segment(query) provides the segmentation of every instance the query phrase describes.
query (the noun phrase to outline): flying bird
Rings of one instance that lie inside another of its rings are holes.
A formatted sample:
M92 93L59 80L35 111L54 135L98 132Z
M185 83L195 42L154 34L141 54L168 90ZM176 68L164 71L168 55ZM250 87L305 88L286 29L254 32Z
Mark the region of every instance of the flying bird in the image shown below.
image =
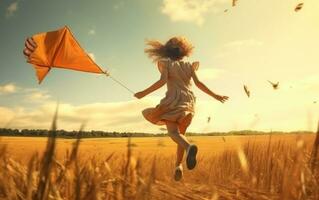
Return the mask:
M225 9L224 12L228 12L228 9Z
M207 120L207 123L209 123L211 119L210 115Z
M304 4L305 3L299 3L295 8L295 12L297 12L301 10Z
M316 102L318 101L313 101L314 104L318 103Z
M244 86L244 90L247 96L250 97L250 91L249 91L247 86L245 84Z
M279 85L279 82L275 83L274 83L268 80L268 82L272 85L273 89L276 89L274 90L278 89Z
M232 5L233 7L237 5L236 4L238 0L232 0Z

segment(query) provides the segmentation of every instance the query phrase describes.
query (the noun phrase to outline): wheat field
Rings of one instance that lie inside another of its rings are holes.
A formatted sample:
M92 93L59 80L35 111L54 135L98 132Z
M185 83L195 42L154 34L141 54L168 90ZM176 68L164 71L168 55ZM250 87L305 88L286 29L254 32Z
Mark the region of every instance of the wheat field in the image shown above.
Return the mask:
M280 200L309 199L319 200L319 185L318 154L315 146L316 134L247 136L227 136L223 137L213 136L197 136L189 137L190 141L199 146L198 164L194 170L185 170L183 179L179 182L174 181L173 174L176 145L167 137L134 138L68 139L56 139L54 132L56 128L56 119L52 127L51 136L47 138L19 137L0 137L0 199L7 200L22 199L29 200L34 199L81 200L91 200L152 199L230 200L236 199L241 200L265 200L269 199Z

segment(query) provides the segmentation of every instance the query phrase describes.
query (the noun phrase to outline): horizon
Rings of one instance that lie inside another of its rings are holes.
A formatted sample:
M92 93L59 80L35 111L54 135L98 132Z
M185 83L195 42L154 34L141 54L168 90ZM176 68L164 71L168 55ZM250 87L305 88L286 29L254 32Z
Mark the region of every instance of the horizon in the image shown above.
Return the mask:
M306 134L310 133L313 134L318 133L319 129L316 130L318 131L297 130L289 131L280 131L276 130L262 131L250 129L251 130L246 130L242 129L244 130L238 130L222 131L202 132L191 132L187 131L186 133L191 134L204 134L202 135L209 134L215 134L240 133L244 133L244 132L248 133L247 135L255 133L259 133L266 134L272 133L277 134L275 133L293 134L297 133ZM160 132L161 131L155 132L140 132L142 131L136 132L138 131L132 132L123 132L113 131L93 130L72 130L56 129L57 132L61 131L68 132L98 132L109 133L124 134L122 133L132 134L136 133L145 134L159 135L168 134L164 131ZM17 130L21 133L23 131L51 131L51 129L24 129L6 128L0 128L0 130L13 130L11 131Z
M65 25L69 26L76 39L98 65L105 69L135 92L142 90L158 80L160 75L156 65L143 53L146 39L158 39L163 42L175 35L185 35L195 47L193 55L187 60L200 62L198 77L217 94L230 96L229 102L221 104L205 94L193 85L193 90L197 99L195 117L187 132L225 132L252 129L263 131L275 130L288 132L296 130L316 131L319 114L319 73L318 69L319 1L311 0L304 2L303 8L297 12L293 10L300 1L286 0L238 1L235 7L231 7L231 1L221 0L197 0L192 4L185 0L174 1L164 0L149 1L145 0L77 1L36 1L6 0L0 4L1 43L3 47L0 56L2 62L0 77L0 127L24 129L36 129L49 128L58 101L59 103L59 127L68 130L77 130L83 122L87 120L87 129L108 131L113 130L125 132L144 130L151 133L157 133L162 126L153 125L144 119L141 113L143 109L156 106L164 96L166 86L144 98L139 100L112 80L99 75L60 69L52 69L42 84L38 86L33 67L26 62L22 53L25 38L37 33L55 30ZM279 89L273 90L268 81L279 82ZM243 88L244 83L251 91L251 97L247 98ZM211 116L210 122L206 121Z

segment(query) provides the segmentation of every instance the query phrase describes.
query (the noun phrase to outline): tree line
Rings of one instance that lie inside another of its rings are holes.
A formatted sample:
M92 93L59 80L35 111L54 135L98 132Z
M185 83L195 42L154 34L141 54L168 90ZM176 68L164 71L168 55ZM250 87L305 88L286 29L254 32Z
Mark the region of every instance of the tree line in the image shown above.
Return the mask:
M112 131L114 132L100 131L93 131L95 130L87 131L76 131L56 130L54 134L58 137L69 138L75 138L79 136L83 138L106 137L162 137L167 136L167 133L154 133L132 132L120 132ZM305 134L314 132L304 131L284 132L276 131L268 132L249 130L242 130L240 131L219 132L201 133L187 132L186 134L189 136L216 136L239 135L255 135L278 134L296 134L301 133ZM46 137L50 135L50 130L42 129L16 129L0 128L0 136L15 136L38 137Z

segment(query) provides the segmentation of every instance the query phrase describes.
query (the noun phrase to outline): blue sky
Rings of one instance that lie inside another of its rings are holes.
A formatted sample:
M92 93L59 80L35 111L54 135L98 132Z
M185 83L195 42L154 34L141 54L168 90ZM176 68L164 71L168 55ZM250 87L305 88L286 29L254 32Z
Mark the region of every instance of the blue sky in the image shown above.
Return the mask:
M278 130L314 129L314 123L318 118L318 94L319 86L317 50L319 43L318 37L319 32L318 19L319 2L315 0L308 0L301 11L294 13L294 7L300 2L293 0L257 0L238 1L237 7L231 7L231 0L178 0L174 1L164 0L133 0L129 1L111 0L78 1L2 0L0 4L0 40L1 44L0 105L2 126L13 120L10 126L21 128L43 128L48 126L56 101L61 102L61 128L74 129L85 118L91 119L88 129L109 130L124 130L157 132L158 128L145 121L140 114L141 110L149 106L155 106L165 92L165 87L141 100L137 100L127 91L111 80L99 75L63 70L52 70L42 84L38 86L32 66L26 63L22 53L25 38L34 34L57 29L67 24L80 43L102 68L109 70L112 75L123 82L134 91L139 91L150 85L160 77L156 67L144 53L145 39L158 39L164 42L171 37L177 35L186 36L195 45L194 54L188 60L200 60L199 77L215 92L230 96L230 101L222 105L194 87L195 93L200 100L194 121L189 131L224 131L241 129ZM266 80L280 81L280 90L273 91ZM252 98L248 99L242 91L243 84L247 84L252 91ZM212 124L206 124L206 118L212 114ZM37 118L44 119L41 123L37 122Z

